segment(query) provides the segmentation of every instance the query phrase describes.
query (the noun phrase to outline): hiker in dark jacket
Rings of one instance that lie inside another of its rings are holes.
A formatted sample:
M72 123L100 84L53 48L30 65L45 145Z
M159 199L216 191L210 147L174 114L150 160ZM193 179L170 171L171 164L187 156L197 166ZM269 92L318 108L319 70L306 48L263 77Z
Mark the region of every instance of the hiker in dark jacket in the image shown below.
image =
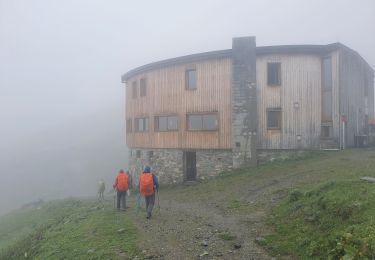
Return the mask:
M145 166L144 170L140 177L140 192L145 198L147 215L147 219L151 219L152 212L155 202L155 191L158 192L159 185L157 176L152 173L151 174L151 169L149 166Z

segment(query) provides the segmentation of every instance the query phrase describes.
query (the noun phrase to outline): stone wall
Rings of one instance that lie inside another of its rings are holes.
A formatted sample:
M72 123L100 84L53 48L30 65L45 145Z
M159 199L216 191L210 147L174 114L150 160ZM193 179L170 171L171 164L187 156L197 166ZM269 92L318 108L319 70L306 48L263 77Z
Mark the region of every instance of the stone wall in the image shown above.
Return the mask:
M197 151L197 179L204 179L210 177L217 176L219 173L232 170L232 151L228 150L211 150L205 151Z
M167 149L156 149L152 150L148 149L132 149L129 154L129 170L135 180L138 180L141 173L145 165L151 166L153 170L158 177L161 184L166 184L181 183L184 181L183 156L183 150ZM205 179L205 178L218 175L220 172L227 171L232 169L232 152L229 150L201 150L196 152L197 179Z
M130 171L134 177L138 179L145 165L151 166L154 173L158 176L160 183L165 184L179 183L183 182L183 152L178 150L166 149L148 150L150 149L132 149L130 153L129 166L130 164Z
M137 183L145 165L151 166L153 170L158 177L161 184L172 184L184 182L183 155L183 151L174 149L157 149L153 150L145 149L132 149L129 154L129 166L130 172ZM216 176L222 172L233 170L233 157L236 154L229 150L198 150L196 154L197 180L202 180L207 178ZM257 162L260 164L280 160L303 157L307 156L312 153L317 152L310 150L265 150L257 149Z
M257 138L256 134L257 130L257 104L256 81L256 48L255 37L241 37L239 38L233 38L232 51L232 122L232 140L233 160L232 164L234 168L239 168L252 166L256 166L257 159L256 150L256 146Z

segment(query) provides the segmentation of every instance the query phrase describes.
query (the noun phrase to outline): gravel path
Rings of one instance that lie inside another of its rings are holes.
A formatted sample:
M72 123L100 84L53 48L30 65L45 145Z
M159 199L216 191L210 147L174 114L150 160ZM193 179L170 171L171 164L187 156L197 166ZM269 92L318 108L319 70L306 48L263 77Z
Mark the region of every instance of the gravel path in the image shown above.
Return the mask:
M242 196L248 203L261 205L243 214L232 212L223 206L219 197L213 200L191 201L186 202L174 198L177 191L169 190L160 192L160 211L156 202L153 216L151 220L146 220L144 208L132 214L134 221L141 231L143 240L141 247L147 259L272 259L255 241L261 239L268 231L264 221L273 203L277 200L279 195L276 191L290 186L293 178L290 176L281 180L273 180L253 186ZM135 200L129 202L134 205Z

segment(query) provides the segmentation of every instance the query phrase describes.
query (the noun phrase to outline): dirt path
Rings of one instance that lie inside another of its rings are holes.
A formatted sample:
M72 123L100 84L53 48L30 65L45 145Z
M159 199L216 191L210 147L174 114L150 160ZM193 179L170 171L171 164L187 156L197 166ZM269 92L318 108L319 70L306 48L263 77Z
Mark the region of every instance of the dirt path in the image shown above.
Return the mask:
M146 220L144 210L134 213L133 218L144 236L144 241L141 246L144 250L147 259L272 259L255 241L260 239L269 232L264 222L265 218L275 201L279 199L278 191L289 187L299 179L292 176L285 176L285 178L256 183L244 193L241 199L246 201L251 205L258 205L247 210L245 215L229 210L221 203L226 194L222 193L223 197L218 196L213 200L189 201L182 201L174 196L178 191L169 190L160 192L160 211L156 202L152 220Z
M248 227L246 222L231 216L225 216L219 209L198 203L182 203L167 199L165 195L160 197L161 203L161 211L156 208L153 218L149 221L145 219L145 215L143 211L139 213L139 216L135 220L139 227L144 232L145 240L142 246L145 250L146 257L152 259L256 259L268 259L265 254L254 242L256 235L256 229L252 229Z

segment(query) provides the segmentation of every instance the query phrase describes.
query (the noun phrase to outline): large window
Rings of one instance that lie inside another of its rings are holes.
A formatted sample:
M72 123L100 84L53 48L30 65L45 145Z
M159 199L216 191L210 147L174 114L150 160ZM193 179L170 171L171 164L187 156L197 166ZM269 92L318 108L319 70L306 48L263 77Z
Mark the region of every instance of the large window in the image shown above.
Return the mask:
M131 133L132 131L132 119L127 119L126 122L126 133Z
M281 109L279 108L269 108L271 109L267 109L267 129L272 130L280 130L281 128Z
M147 84L146 78L141 78L140 81L140 96L143 97L141 96L146 96L147 92L147 86L146 82Z
M132 95L133 99L137 98L137 81L133 81L132 84Z
M149 126L148 125L148 118L136 118L135 121L135 131L138 132L144 132L148 131Z
M178 130L178 120L177 116L156 116L155 119L155 131L173 131Z
M281 85L281 63L268 63L267 66L267 81L268 85L272 86L276 86Z
M218 117L217 113L210 113L208 114L188 114L187 117L187 124L188 130L217 130L218 128Z
M332 64L331 57L324 57L322 63L322 115L322 122L331 122L332 120Z
M187 71L186 69L185 75L186 89L192 90L197 88L197 79L196 70L194 69L188 69Z

